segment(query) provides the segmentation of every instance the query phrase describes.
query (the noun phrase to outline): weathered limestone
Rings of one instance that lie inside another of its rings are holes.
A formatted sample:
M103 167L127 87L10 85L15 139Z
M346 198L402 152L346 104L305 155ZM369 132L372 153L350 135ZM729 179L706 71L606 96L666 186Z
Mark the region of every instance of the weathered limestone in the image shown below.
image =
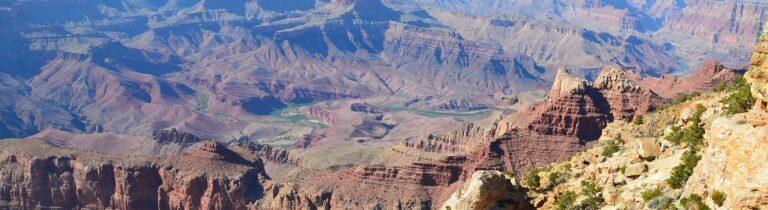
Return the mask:
M768 26L766 30L760 38L758 43L752 55L751 65L745 77L745 79L751 84L751 91L756 100L756 107L764 110L768 109Z
M639 147L638 148L638 153L640 157L646 160L652 160L659 156L662 153L660 145L656 139L656 138L651 137L649 138L643 138L638 140Z
M470 210L473 209L489 209L495 206L499 201L509 197L512 193L514 188L519 187L514 185L514 177L511 182L505 175L497 171L476 171L463 189L456 191L443 205L442 209Z
M635 163L637 164L633 164L626 167L623 172L626 177L637 177L641 175L646 171L648 170L648 168L645 164L639 163Z

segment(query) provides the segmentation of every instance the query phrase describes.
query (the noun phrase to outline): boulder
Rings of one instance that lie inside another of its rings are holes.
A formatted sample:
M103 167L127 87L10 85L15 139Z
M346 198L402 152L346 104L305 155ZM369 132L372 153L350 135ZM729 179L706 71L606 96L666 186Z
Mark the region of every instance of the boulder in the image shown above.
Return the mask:
M624 175L631 178L638 177L648 170L647 165L646 165L642 163L636 163L628 166L624 169Z
M464 188L457 191L443 204L443 209L471 209L488 209L494 206L499 200L507 198L511 192L513 182L509 181L502 172L494 171L476 171L464 187Z
M652 160L659 156L662 153L661 148L659 143L656 138L651 137L649 138L643 138L638 140L638 151L637 151L640 157L645 160Z

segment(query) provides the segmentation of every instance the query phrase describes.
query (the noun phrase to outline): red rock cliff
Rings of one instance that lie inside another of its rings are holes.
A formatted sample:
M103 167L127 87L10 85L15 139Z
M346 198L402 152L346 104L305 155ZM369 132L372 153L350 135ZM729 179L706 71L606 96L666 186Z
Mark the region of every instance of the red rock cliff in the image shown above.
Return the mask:
M184 155L162 158L127 156L113 156L56 147L42 140L8 140L1 143L0 158L3 166L0 171L0 199L22 209L34 208L36 206L70 209L90 208L99 209L113 208L119 209L256 209L254 202L263 196L263 183L268 182L260 159L247 160L216 142L208 142Z

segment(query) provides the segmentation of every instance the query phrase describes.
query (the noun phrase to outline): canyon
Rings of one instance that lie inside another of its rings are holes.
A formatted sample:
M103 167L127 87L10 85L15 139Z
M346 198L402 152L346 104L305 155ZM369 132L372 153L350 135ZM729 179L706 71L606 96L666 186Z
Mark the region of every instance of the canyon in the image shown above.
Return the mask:
M767 207L768 193L756 187L765 182L766 165L758 154L766 145L765 131L768 119L761 88L765 87L764 73L766 60L764 47L768 45L768 31L764 31L755 50L744 80L733 80L730 86L705 92L644 115L646 120L630 123L619 121L611 123L603 130L597 147L580 152L566 159L530 170L523 177L503 176L501 171L491 170L479 171L440 207L470 209L479 207L521 205L526 208L557 209L583 208L632 209L761 209ZM712 71L714 65L708 65L699 74L710 74L721 70Z
M1 199L21 208L40 206L115 208L178 208L169 204L187 208L194 207L217 209L300 208L434 208L449 197L451 193L472 177L475 171L490 170L512 171L520 174L532 166L561 161L591 147L596 139L593 129L599 132L614 120L625 121L657 109L666 99L640 86L628 76L629 72L616 67L608 67L598 78L595 84L569 74L566 70L560 70L548 96L528 110L513 114L528 119L521 123L510 123L487 132L471 126L464 128L469 132L479 133L473 136L459 131L426 139L421 143L441 146L419 147L407 144L392 146L392 151L402 146L427 153L455 153L393 165L369 164L331 170L318 170L306 165L311 162L289 151L246 141L228 146L175 130L161 130L146 140L141 140L137 137L103 136L97 139L94 133L76 135L58 131L50 131L25 139L3 141L3 158ZM377 113L375 106L357 103L343 104L354 112ZM99 141L110 141L114 145L127 145L121 150L104 150ZM336 119L325 114L311 114L327 122ZM391 157L409 159L408 154L402 153ZM642 105L629 110L627 104ZM635 96L628 99L617 93ZM125 150L131 144L135 145L135 149ZM158 150L167 155L156 156ZM49 187L60 190L48 192ZM316 109L308 111L325 113ZM145 142L155 142L153 147Z
M606 180L612 166L624 162L648 164L655 174L666 174L671 168L622 150L617 157L597 157L608 140L626 138L620 147L647 152L649 134L675 123L683 126L694 102L719 111L730 85L749 82L757 109L766 109L765 36L760 37L768 4L749 0L604 0L510 1L488 0L253 0L113 1L37 0L0 2L0 156L0 208L133 209L505 209L553 208L560 193L593 176ZM713 143L692 178L699 181L677 194L710 191L711 183L728 175L709 171L725 161L730 169L761 170L761 166L728 159L736 151L754 152L746 147L732 148L722 143ZM752 115L722 118L708 112L703 118L709 126L706 141L746 138L749 132L760 132L763 114L751 109ZM580 175L558 187L534 190L520 179L535 169L562 170L569 163ZM628 197L639 197L634 181L630 188L607 188L613 191L601 194L612 207L644 207ZM729 188L728 193L752 206L761 207L764 198ZM746 176L716 185L737 189L759 178ZM686 146L663 146L666 160L681 155ZM749 137L748 142L760 149L760 135ZM729 199L728 206L744 207ZM639 181L653 180L641 174ZM715 135L714 130L731 136Z

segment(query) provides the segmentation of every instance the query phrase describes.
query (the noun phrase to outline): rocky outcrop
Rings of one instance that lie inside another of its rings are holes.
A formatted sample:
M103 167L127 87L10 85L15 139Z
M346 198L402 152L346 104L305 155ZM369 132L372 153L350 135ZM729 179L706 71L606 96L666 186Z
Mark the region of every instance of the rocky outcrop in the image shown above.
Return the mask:
M484 147L474 152L471 157L479 163L474 168L482 170L498 170L514 172L517 176L521 176L525 172L533 166L540 166L564 160L580 152L590 148L594 145L593 141L583 141L578 138L573 136L551 135L540 134L532 131L512 129L506 135L490 142Z
M352 111L359 112L374 114L382 114L387 111L386 110L385 108L380 107L366 103L354 103L349 106Z
M395 184L418 186L447 186L459 180L462 170L459 165L442 163L416 163L403 167L391 167L379 165L366 165L358 167L354 169L343 170L342 175L347 177L352 180L357 180L358 182L379 183L390 185Z
M257 200L263 196L263 184L269 180L264 172L260 159L247 160L217 142L207 142L186 154L164 158L155 157L117 156L60 148L41 140L29 139L26 140L7 140L1 143L0 158L3 166L0 170L0 199L15 207L30 208L37 206L72 209L86 208L151 209L253 209Z
M175 143L180 145L185 146L197 143L204 140L192 134L179 131L174 128L170 129L165 129L157 131L153 133L152 138L159 143Z
M753 111L730 118L715 119L709 127L705 136L708 145L702 154L702 158L690 178L689 185L685 189L685 193L695 193L701 195L710 195L715 190L723 192L727 197L723 205L725 209L763 209L768 208L768 191L762 187L768 185L768 158L761 154L768 149L768 127L764 124L768 118L768 113L761 110L753 110ZM756 119L763 122L758 125L743 122L755 122Z
M695 92L706 92L711 90L717 84L723 82L729 82L738 76L743 75L745 71L742 69L732 69L727 67L715 60L708 60L702 65L698 71L687 76L681 76L677 75L665 74L660 77L654 77L644 76L630 72L626 72L625 75L630 78L642 87L649 89L660 96L666 98L672 98L680 94Z
M573 192L575 196L573 205L601 209L656 209L666 206L688 209L692 206L728 209L762 209L768 207L768 191L761 189L768 181L765 177L768 169L764 155L757 155L768 147L768 142L765 142L768 125L768 112L761 109L753 109L745 113L730 115L722 114L725 105L721 102L730 92L705 93L694 99L645 115L647 121L641 125L616 120L604 128L598 142L601 146L572 154L564 159L540 168L535 172L541 179L538 185L525 184L527 201L533 207L543 209L556 208L561 197L567 192ZM495 166L490 160L485 162L485 168L500 168L493 170L510 171L509 165L526 159L516 158L510 146L522 147L526 141L505 144L499 141L495 150L491 147L487 152L487 160L500 159ZM703 130L700 137L681 144L673 142L674 126L690 127L697 126ZM466 198L471 201L494 196L500 192L491 191ZM569 178L558 181L551 180L556 172ZM516 139L528 134L508 134ZM513 161L507 161L503 158L493 158L509 156ZM716 194L723 195L721 200L716 199ZM540 157L535 154L527 153L531 157ZM696 110L705 110L695 115ZM699 120L692 120L696 115ZM694 145L694 141L702 141Z
M612 120L609 104L599 91L591 85L588 81L571 76L565 70L560 69L547 98L540 106L534 106L533 115L533 120L528 124L527 128L532 131L540 134L551 135L571 136L587 140L593 140L600 136L600 131L606 124Z
M297 176L291 180L291 184L286 184L283 188L295 190L280 190L285 195L295 196L290 199L278 199L272 202L284 202L284 200L291 200L302 205L313 203L319 205L327 205L335 209L433 209L441 206L441 201L446 199L456 183L460 183L468 178L464 169L469 160L467 157L454 156L442 159L438 161L411 164L402 166L364 165L348 168L342 168L335 171L308 171ZM322 202L313 202L320 199Z
M320 106L314 105L313 105L304 111L306 115L307 116L312 119L320 121L327 125L332 127L336 125L337 121L337 117L330 111Z
M550 92L545 100L531 106L527 113L519 113L509 118L528 120L520 126L512 125L507 127L497 138L490 139L474 153L473 157L481 162L480 168L510 171L520 174L532 166L543 165L563 160L589 148L602 136L603 130L609 123L615 120L629 121L637 115L645 114L661 106L666 101L653 92L639 85L626 74L630 73L616 67L605 68L594 84L582 79L569 75L567 71L560 70Z
M278 147L274 147L269 145L261 144L250 142L246 142L238 145L240 147L248 150L253 153L258 157L263 159L266 161L271 161L276 163L292 165L293 166L299 166L301 163L301 159L291 156L288 150Z
M431 134L427 137L412 141L406 141L401 144L407 147L411 147L425 152L442 153L449 153L456 154L464 152L471 152L480 145L495 137L494 130L493 128L489 129L483 128L472 123L468 123L464 128L444 134Z
M640 86L626 75L629 73L615 66L605 68L595 82L594 87L598 89L610 106L611 114L614 120L622 120L631 121L635 116L644 114L663 106L665 100L655 93L650 90Z
M522 209L525 204L519 201L526 196L520 189L514 177L509 177L497 171L476 171L462 188L452 194L449 200L445 201L441 209L471 210L476 209L490 209L494 207L503 207L515 209Z
M756 106L764 110L768 109L768 27L766 27L766 32L761 36L758 44L752 56L751 64L745 78L750 84L753 97L757 100Z

